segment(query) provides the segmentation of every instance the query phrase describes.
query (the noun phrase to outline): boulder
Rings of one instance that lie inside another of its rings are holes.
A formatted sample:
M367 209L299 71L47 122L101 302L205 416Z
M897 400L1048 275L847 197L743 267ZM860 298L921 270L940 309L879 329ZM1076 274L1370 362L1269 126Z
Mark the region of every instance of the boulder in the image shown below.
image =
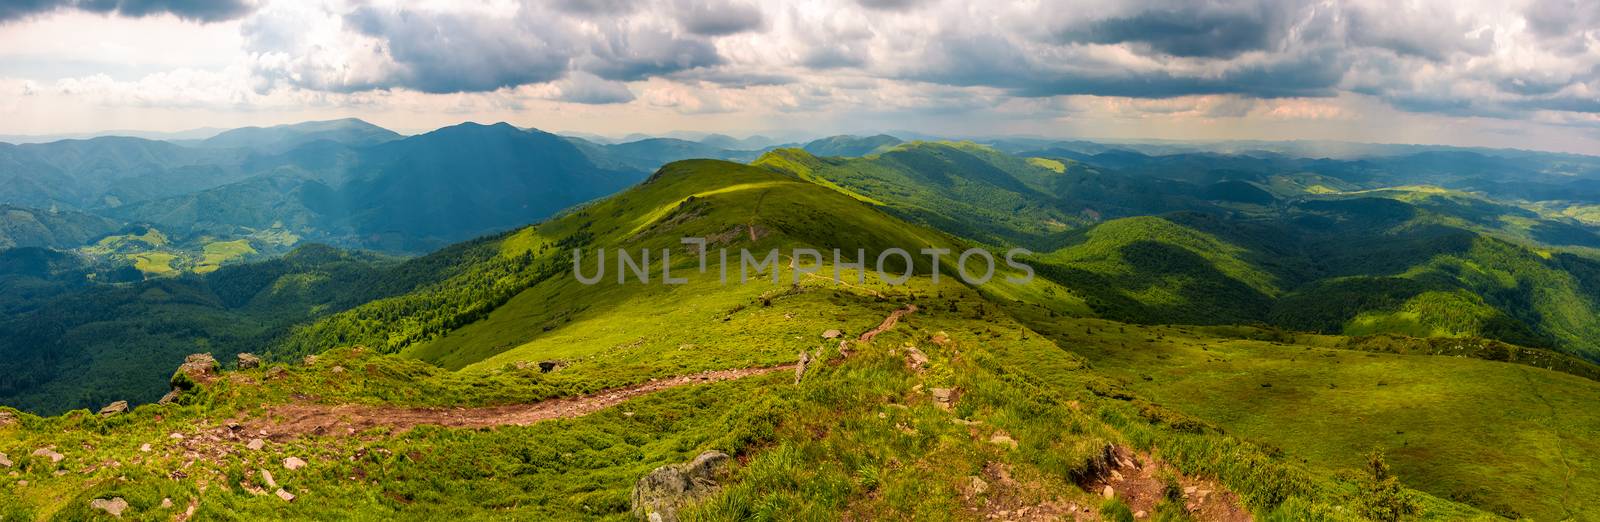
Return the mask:
M287 370L282 366L274 366L269 368L266 374L267 379L271 380L275 380L283 378L287 374Z
M0 428L2 428L18 424L19 421L17 417L14 413L7 411L0 411Z
M678 520L678 509L715 491L720 487L719 482L731 461L731 457L719 451L707 451L690 462L659 467L640 479L632 491L632 513L639 520L674 522Z
M178 389L174 388L158 400L157 404L165 405L166 404L171 404L177 401L182 392Z
M129 409L129 405L127 401L116 401L99 410L99 415L106 416L110 416L122 413L126 413Z
M47 458L53 463L58 463L64 459L64 455L52 450L51 448L41 448L36 450L32 454L32 456L37 457Z
M538 364L541 373L549 373L567 365L564 361L554 360L550 360L548 361L540 361Z
M90 501L90 508L101 510L117 518L121 518L123 512L129 508L129 504L121 497L117 497L110 499L95 499Z
M261 360L252 354L246 353L239 353L237 356L237 368L241 370L259 368L261 364Z
M186 357L186 361L180 366L171 379L172 388L183 390L187 390L198 384L204 384L214 380L217 376L216 372L218 367L216 360L208 353L192 354Z

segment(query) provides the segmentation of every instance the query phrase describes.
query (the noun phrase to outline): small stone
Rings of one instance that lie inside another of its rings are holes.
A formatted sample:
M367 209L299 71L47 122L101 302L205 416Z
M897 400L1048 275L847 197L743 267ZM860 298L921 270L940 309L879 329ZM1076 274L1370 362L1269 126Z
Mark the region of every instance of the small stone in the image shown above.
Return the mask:
M241 370L259 368L261 364L261 360L253 354L245 353L239 353L237 356L237 368Z
M275 494L281 499L287 502L293 502L296 498L296 496L281 488L278 488Z
M0 428L1 428L17 424L18 420L15 414L8 411L0 411Z
M343 374L346 370L344 367L336 365L329 370L331 373L338 374Z
M830 329L825 331L821 334L824 339L832 339L840 337L843 333L839 330L835 329Z
M101 409L98 413L103 416L109 416L127 412L129 408L129 405L127 401L116 401Z
M54 451L49 448L42 448L35 450L31 456L48 458L53 463L58 463L64 459L64 455Z
M308 462L296 457L289 457L283 460L283 466L289 470L297 470L306 466Z
M303 364L307 366L315 365L318 361L318 356L314 355L308 355L303 358Z
M968 480L968 490L973 495L983 495L988 491L989 485L981 478L977 476L970 476Z
M159 506L164 509L170 509L174 507L173 501L169 498L164 498Z
M95 499L90 501L90 508L104 511L117 518L121 517L123 512L130 506L122 497L116 497L111 499Z
M1198 488L1197 486L1190 486L1183 489L1185 495L1191 495L1195 494Z
M246 447L253 451L258 451L264 448L265 442L261 439L257 438L253 438L247 443Z
M185 436L180 433L174 432L169 435L169 438L173 440L184 440Z
M1006 446L1013 449L1018 447L1018 442L1003 431L1001 431L992 435L989 440L990 443L998 445Z
M1124 480L1123 475L1119 472L1115 470L1111 470L1111 474L1113 481L1120 482Z
M139 451L148 453L153 449L150 443L145 443L140 446Z
M1137 519L1141 519L1146 518L1147 514L1145 511L1141 510L1134 513L1134 517Z
M0 467L9 468L14 464L5 453L0 453Z
M1102 497L1109 499L1115 497L1115 491L1113 487L1108 485L1103 488L1102 493Z
M178 399L181 394L181 390L174 388L162 397L157 403L162 405L174 403Z
M951 402L954 393L952 388L932 388L931 392L935 400L941 403L947 403Z
M287 370L281 366L274 366L267 370L266 377L270 380L275 380L283 378L287 374Z
M269 488L273 488L275 489L279 487L270 471L263 469L260 473L263 484Z

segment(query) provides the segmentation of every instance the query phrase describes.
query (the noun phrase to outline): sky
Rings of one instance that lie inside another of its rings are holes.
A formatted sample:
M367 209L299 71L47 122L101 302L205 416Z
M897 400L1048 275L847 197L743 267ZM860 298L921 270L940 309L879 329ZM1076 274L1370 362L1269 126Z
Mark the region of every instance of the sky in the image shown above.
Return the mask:
M612 136L683 131L789 136L905 130L944 136L1014 135L1132 139L1302 139L1508 147L1600 154L1600 3L1593 0L1324 1L1270 0L1009 1L1005 0L560 0L419 1L347 0L6 0L0 3L0 134L58 134L111 130L177 131L356 117L403 132L417 132L470 120Z

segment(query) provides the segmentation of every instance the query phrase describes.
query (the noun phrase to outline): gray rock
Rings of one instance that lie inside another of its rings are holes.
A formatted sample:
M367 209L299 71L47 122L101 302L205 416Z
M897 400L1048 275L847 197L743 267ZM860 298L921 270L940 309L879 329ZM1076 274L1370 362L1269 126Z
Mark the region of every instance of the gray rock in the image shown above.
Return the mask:
M47 458L53 463L59 463L66 457L50 448L41 448L36 450L32 454L31 456Z
M798 362L795 371L795 383L799 385L812 359L811 355L803 350L798 356Z
M262 483L269 488L277 489L279 486L275 480L275 478L269 470L262 469L260 472Z
M719 482L731 461L731 457L718 451L707 451L688 463L667 465L655 469L637 482L632 493L632 513L640 520L674 522L678 520L678 509L719 489Z
M307 465L306 461L296 457L289 457L283 460L283 467L289 470L299 470Z
M280 488L274 494L286 502L293 502L297 497L284 489Z
M110 416L127 412L129 408L127 401L116 401L101 409L98 413L103 416Z
M237 368L241 370L259 368L261 364L261 360L252 354L246 353L239 353L237 356Z
M249 440L246 446L249 449L253 451L258 451L264 448L265 444L264 440L257 438Z
M95 499L90 501L90 508L104 511L117 518L121 517L123 512L129 508L129 504L121 497L117 497L110 499Z

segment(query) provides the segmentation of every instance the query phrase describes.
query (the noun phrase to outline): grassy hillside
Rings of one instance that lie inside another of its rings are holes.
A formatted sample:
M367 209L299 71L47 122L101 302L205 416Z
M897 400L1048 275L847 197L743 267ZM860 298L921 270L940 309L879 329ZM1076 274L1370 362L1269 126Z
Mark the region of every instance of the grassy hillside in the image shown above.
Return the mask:
M1083 355L1122 386L1158 402L1205 419L1241 437L1275 446L1317 468L1331 471L1360 469L1366 450L1385 449L1392 467L1413 487L1510 517L1528 517L1540 520L1586 520L1597 516L1589 500L1600 494L1600 481L1587 471L1600 464L1600 445L1578 434L1600 430L1600 415L1580 400L1600 392L1600 383L1586 378L1521 365L1470 358L1346 351L1323 343L1300 344L1215 336L1185 328L1127 326L1092 320L1055 321L1046 329L1052 338Z

